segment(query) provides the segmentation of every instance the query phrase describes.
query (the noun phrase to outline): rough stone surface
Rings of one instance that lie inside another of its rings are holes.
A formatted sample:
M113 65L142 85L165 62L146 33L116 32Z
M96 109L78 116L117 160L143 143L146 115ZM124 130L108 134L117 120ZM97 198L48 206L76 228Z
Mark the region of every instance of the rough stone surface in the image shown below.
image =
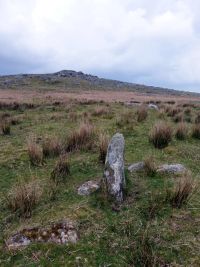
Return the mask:
M78 194L83 196L85 195L89 195L99 189L100 186L98 181L88 181L82 185L78 188Z
M139 163L135 163L129 166L128 169L130 172L134 172L138 171L143 170L145 165L144 162L137 162Z
M157 172L161 173L165 172L163 173L168 173L177 174L182 173L186 171L186 168L181 164L163 164L165 165L161 165L157 170Z
M15 249L27 246L32 243L52 243L61 244L76 243L78 240L78 233L76 228L72 222L70 221L65 221L61 222L52 224L50 227L43 228L37 227L25 229L11 236L6 242L7 247L10 249Z
M149 109L153 109L158 110L159 109L157 105L153 104L149 104L148 107Z
M124 198L123 192L124 190L125 184L124 163L124 152L125 142L124 138L122 134L116 133L112 138L108 147L106 159L105 163L104 178L106 189L108 193L109 196L117 202L122 202Z

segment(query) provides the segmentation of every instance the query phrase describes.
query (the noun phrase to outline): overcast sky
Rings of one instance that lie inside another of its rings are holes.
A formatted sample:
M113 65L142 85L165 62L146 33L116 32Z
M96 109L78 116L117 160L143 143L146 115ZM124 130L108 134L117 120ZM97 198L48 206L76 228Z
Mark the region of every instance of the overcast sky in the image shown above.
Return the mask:
M37 73L52 72L67 69L79 70L104 77L145 84L154 85L200 92L200 0L55 0L0 0L0 74L23 73Z

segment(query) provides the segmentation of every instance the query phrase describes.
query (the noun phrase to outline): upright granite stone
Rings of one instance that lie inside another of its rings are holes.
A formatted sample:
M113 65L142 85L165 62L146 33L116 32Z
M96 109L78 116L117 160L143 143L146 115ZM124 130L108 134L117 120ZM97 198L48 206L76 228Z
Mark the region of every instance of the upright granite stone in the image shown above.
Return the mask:
M119 203L123 201L124 197L125 178L124 169L124 152L125 142L124 138L122 134L116 133L112 138L108 147L106 159L105 163L104 178L104 182L108 196L110 196L115 202L119 202Z

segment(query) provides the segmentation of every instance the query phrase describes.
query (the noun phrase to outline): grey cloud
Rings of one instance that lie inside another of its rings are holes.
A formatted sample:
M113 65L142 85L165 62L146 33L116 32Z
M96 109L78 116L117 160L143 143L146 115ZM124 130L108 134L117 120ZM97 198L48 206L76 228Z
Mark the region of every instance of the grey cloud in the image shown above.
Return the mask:
M130 81L181 89L188 89L199 91L200 79L200 34L199 21L200 5L199 1L180 0L154 0L150 1L144 0L59 0L55 1L43 0L18 1L14 0L0 1L0 15L1 19L0 28L0 74L19 72L41 72L56 71L60 69L71 69L80 70L111 78Z

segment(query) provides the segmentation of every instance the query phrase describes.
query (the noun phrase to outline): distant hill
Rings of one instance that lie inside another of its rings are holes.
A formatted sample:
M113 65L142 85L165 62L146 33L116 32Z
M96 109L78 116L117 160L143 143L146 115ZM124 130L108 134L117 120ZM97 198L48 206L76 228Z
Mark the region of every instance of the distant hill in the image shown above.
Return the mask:
M77 89L84 90L125 90L143 93L148 94L159 94L182 95L193 95L200 96L200 94L188 92L165 88L143 85L140 84L123 82L115 80L100 78L97 76L86 74L82 72L78 72L71 70L63 70L58 72L46 74L24 74L10 75L0 76L0 89L10 88L11 89L29 89L33 88L42 90L55 89L67 90L68 91Z

